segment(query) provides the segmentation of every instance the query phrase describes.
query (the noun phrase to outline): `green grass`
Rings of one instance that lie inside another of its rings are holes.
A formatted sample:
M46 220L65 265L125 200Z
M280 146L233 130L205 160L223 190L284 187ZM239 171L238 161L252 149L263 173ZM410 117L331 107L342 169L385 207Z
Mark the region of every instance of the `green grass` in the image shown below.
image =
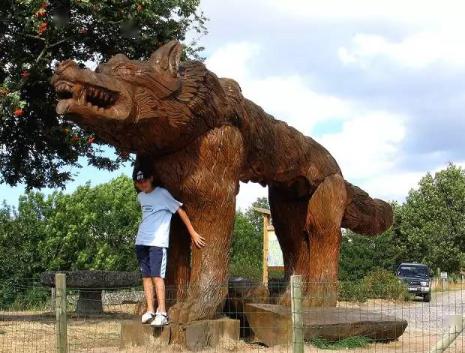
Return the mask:
M366 337L360 336L355 336L353 337L349 337L335 342L327 340L323 338L317 337L310 339L310 343L317 348L330 350L347 349L364 348L368 346L372 341L371 339Z

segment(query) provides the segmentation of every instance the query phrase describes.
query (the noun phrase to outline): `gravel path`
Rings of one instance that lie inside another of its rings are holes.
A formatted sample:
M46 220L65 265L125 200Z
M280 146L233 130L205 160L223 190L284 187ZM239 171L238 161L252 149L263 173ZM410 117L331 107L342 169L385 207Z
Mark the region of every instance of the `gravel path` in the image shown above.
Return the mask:
M389 304L380 310L376 308L377 311L381 311L387 314L396 316L397 318L407 320L410 329L425 330L432 333L435 332L437 333L446 331L449 329L451 321L453 315L465 315L465 289L441 293L434 293L431 302L427 303L420 301L414 301L410 302Z

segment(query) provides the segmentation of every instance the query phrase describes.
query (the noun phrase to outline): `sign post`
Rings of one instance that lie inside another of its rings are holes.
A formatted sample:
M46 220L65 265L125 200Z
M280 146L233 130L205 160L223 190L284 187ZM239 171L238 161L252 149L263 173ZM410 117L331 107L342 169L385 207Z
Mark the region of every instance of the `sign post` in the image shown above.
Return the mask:
M273 227L271 218L271 214L270 210L262 208L254 207L254 210L262 214L263 218L263 254L262 281L264 285L268 285L269 277L269 272L270 268L279 270L284 268L283 257L282 252Z

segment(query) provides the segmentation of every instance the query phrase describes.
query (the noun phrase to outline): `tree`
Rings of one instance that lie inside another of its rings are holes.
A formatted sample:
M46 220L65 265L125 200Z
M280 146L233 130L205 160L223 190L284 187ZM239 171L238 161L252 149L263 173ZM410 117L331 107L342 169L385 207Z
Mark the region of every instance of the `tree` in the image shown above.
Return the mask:
M339 266L340 265L339 279L343 281L353 281L360 280L376 268L380 268L393 272L399 263L403 261L407 252L405 246L403 239L399 236L397 230L399 226L400 216L402 210L400 205L394 202L392 205L394 213L394 222L393 227L382 234L374 237L369 237L357 234L349 230L344 230L342 240Z
M88 269L132 271L138 269L134 251L134 241L140 217L140 209L137 203L132 179L124 176L120 176L107 183L92 187L88 184L80 187L72 194L56 192L46 197L41 192L28 192L20 197L18 209L16 210L4 204L0 211L0 285L0 307L13 303L18 296L25 294L31 287L33 280L37 281L40 274L48 270L77 270Z
M402 208L402 219L399 230L399 235L403 238L408 250L405 260L416 261L426 263L434 269L439 268L451 272L458 272L465 264L465 170L450 163L447 168L438 172L434 176L429 173L420 180L418 188L410 191L405 203Z
M88 185L81 186L72 194L55 193L50 198L55 210L48 217L45 231L47 235L38 245L38 250L48 270L82 270L86 269L99 270L135 270L137 266L134 251L134 241L140 219L140 209L137 204L133 183L128 177L120 176L107 183L92 187Z
M253 225L243 212L237 211L235 219L234 230L231 251L231 255L230 272L232 276L240 276L255 280L259 280L261 277L262 261L261 257L262 251L262 238L260 233L257 233Z
M19 201L18 211L4 204L0 212L0 255L0 298L0 307L12 304L16 298L32 286L32 281L37 278L37 274L45 270L37 249L37 244L45 238L44 225L45 227L45 217L49 210L49 205L42 195L38 193L33 193L26 196L22 196Z
M268 199L267 197L258 197L252 204L245 212L244 214L246 217L251 223L258 234L263 234L263 218L262 214L256 211L255 208L257 208L270 209Z
M119 151L116 159L104 155L103 142L57 115L54 106L55 95L49 83L55 62L70 58L76 59L81 65L89 61L105 61L117 53L123 53L133 59L147 58L154 49L170 39L184 40L187 32L192 30L205 34L205 17L197 10L200 0L162 0L158 1L144 0L118 0L109 2L93 0L7 0L0 8L0 102L0 183L15 185L19 182L25 182L28 188L61 187L73 177L66 166L79 166L78 157L85 156L91 165L114 170L129 157L125 151ZM188 55L196 57L201 49L195 42L186 47Z
M263 197L257 199L245 212L237 211L236 213L233 237L231 251L231 258L230 271L233 276L241 276L256 280L261 280L262 273L263 235L263 222L261 214L254 210L254 206L269 209L267 197Z

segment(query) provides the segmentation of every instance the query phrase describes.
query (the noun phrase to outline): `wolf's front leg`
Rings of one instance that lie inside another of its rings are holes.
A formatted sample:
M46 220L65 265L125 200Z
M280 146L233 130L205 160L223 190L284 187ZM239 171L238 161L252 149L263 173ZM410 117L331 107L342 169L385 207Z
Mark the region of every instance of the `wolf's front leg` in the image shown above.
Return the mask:
M234 193L226 191L232 188L232 185L223 185L221 193L217 195L217 202L200 204L194 206L190 205L186 206L186 210L193 221L194 228L205 238L207 245L199 250L193 244L191 263L191 274L189 286L185 300L178 303L170 310L170 317L172 321L184 323L201 319L214 318L217 312L222 309L228 288L227 284L228 280L230 248L234 221L235 207Z
M161 176L172 176L163 182L183 202L183 206L194 228L206 240L206 246L200 249L192 246L189 286L186 295L175 305L169 311L170 319L175 322L187 322L200 319L213 318L217 312L221 309L227 293L230 249L235 213L235 199L239 185L239 177L243 161L243 142L242 137L236 128L229 126L224 126L214 129L196 141L185 150L169 158L165 164L161 159L156 167Z

